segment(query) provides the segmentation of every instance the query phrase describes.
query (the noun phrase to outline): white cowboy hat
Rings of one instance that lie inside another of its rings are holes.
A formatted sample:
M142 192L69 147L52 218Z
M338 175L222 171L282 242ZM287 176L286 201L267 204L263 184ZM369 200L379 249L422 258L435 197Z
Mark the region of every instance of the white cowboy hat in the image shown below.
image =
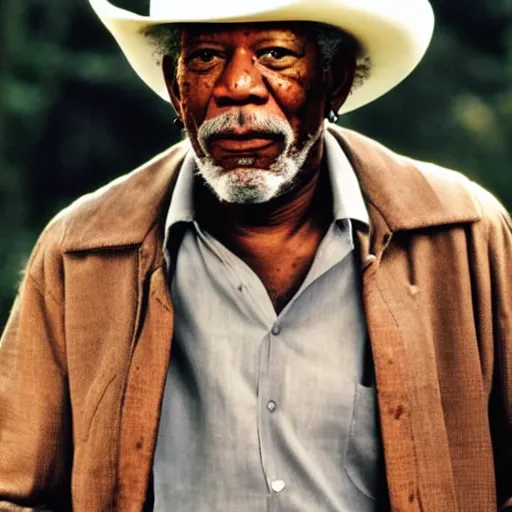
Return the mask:
M145 31L155 25L167 23L293 21L310 21L324 23L340 28L354 37L360 44L371 63L370 76L359 87L355 88L341 109L340 113L351 111L371 102L389 91L405 78L416 66L424 55L431 39L434 25L434 15L428 0L150 0L150 17L141 16L115 6L105 0L90 0L91 5L99 17L115 38L133 68L146 84L165 100L169 101L161 67L161 56L157 54Z

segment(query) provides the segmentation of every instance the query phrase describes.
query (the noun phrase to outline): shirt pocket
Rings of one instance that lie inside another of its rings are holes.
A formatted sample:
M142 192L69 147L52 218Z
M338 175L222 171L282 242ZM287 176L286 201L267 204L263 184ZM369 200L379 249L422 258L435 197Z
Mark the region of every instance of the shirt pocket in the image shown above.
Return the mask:
M376 501L379 488L380 478L382 477L380 432L379 430L376 392L374 387L366 387L357 383L352 420L344 460L344 469L351 482L366 496Z

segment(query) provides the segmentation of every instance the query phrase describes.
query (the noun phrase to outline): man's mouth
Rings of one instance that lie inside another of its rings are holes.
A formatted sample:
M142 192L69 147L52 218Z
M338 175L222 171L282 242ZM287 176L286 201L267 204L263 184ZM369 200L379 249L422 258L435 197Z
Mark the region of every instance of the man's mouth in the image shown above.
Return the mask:
M283 143L283 137L279 135L257 132L247 132L243 133L227 133L212 136L209 142L209 150L214 158L224 158L233 156L242 157L256 157L259 155L264 155L269 152L278 153Z

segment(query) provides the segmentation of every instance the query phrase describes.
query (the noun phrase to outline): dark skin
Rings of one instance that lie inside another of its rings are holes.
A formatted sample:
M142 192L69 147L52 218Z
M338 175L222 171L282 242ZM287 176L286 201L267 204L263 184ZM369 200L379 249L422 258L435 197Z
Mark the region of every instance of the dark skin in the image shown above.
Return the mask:
M326 69L321 61L317 44L307 29L307 24L295 23L249 24L243 25L191 25L182 29L182 50L177 71L172 67L170 59L164 59L163 69L172 103L186 130L196 152L200 155L204 153L197 141L197 131L201 123L227 111L250 114L258 109L288 121L293 130L298 148L304 144L308 135L317 132L329 108L339 109L349 94L355 71L355 55L339 55L332 60L337 64ZM332 209L322 161L323 143L321 138L312 148L293 189L263 204L232 204L220 201L206 185L199 186L197 192L198 215L203 226L253 269L266 288L277 313L281 311L298 289L310 268L318 247L332 220ZM207 148L214 160L228 172L236 167L239 156L254 158L253 167L267 169L282 149L282 141L250 136L246 139L228 138L213 143Z

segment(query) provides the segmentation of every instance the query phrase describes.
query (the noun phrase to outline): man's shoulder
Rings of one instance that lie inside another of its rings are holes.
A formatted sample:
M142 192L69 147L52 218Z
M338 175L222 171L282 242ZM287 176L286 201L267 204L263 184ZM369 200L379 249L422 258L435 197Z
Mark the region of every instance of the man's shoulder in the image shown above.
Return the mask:
M97 190L79 198L56 215L49 223L43 234L60 245L63 252L136 245L140 244L150 229L160 218L173 186L175 177L183 159L190 146L188 141L182 141L163 152L129 173L121 176Z
M473 223L508 217L503 207L493 195L460 172L432 163L408 157L393 151L376 141L353 131L339 128L335 128L333 132L338 135L338 139L351 158L361 181L361 186L367 198L378 206L392 224L404 229L412 229L437 225L463 223Z
M452 169L427 161L415 159L395 151L375 140L354 131L345 129L340 129L338 133L347 140L356 151L364 149L365 156L371 153L370 161L379 165L393 165L394 169L393 173L396 177L397 182L410 174L412 179L412 170L417 171L426 182L438 192L452 196L460 194L465 196L472 193L470 181L462 172ZM364 159L364 156L358 155L358 157Z

